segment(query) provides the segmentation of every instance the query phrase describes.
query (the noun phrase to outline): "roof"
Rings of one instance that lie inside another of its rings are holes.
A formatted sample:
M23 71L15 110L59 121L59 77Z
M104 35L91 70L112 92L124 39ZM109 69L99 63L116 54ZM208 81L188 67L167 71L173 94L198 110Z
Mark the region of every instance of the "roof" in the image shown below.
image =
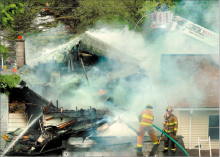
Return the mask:
M31 66L36 65L40 63L45 63L55 57L58 63L62 62L63 59L65 55L65 53L69 53L75 45L76 46L81 40L80 49L82 51L86 51L93 55L102 56L116 60L122 63L138 64L139 62L139 60L133 57L128 54L123 52L108 44L86 33L83 34L71 40L65 44L59 46L51 49L49 51L48 49L43 52L41 56L32 60L26 63Z
M162 55L161 60L161 67L160 78L163 82L164 86L164 94L166 98L169 105L175 108L204 108L219 107L219 66L215 63L210 55Z
M56 59L57 63L61 63L62 62L65 55L69 54L69 53L75 45L79 44L80 40L81 41L80 46L81 51L86 51L91 54L99 56L103 56L107 58L115 60L117 63L125 65L121 70L118 68L117 64L110 65L114 68L120 70L119 72L111 72L107 74L107 82L113 79L118 78L125 77L129 75L133 74L139 71L137 67L139 60L117 49L110 45L109 45L102 41L86 33L85 33L75 38L64 44L58 46L58 47L50 49L51 50L45 49L45 51L41 52L41 56L30 61L27 61L28 66L26 65L18 70L16 73L30 86L31 85L37 84L46 86L50 86L50 83L44 82L40 79L34 75L33 69L34 65L46 63L48 63L49 60ZM74 77L78 78L85 78L84 73L80 75L78 74L74 74ZM93 75L88 77L91 78L89 79L93 78ZM88 72L88 75L90 70L92 70L91 68Z
M121 51L111 45L108 44L91 35L87 34L89 33L85 33L80 36L81 39L79 40L83 43L80 44L80 49L88 52L92 54L94 54L98 56L106 56L107 58L111 58L119 61L123 63L129 63L138 64L139 62L139 60L133 57L128 54Z

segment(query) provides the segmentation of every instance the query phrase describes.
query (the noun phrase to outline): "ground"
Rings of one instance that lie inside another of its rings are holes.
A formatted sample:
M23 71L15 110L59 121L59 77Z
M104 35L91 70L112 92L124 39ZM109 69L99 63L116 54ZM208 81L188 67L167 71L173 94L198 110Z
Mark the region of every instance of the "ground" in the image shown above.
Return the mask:
M73 146L69 147L65 150L64 150L62 155L65 156L149 156L151 153L151 156L186 156L182 150L178 147L177 148L176 154L172 154L172 152L168 151L167 153L163 153L163 141L161 141L161 142L157 150L157 151L152 152L153 143L151 142L147 142L143 144L143 154L138 154L134 147L137 144L135 143L131 143L116 145L109 145L109 143L93 145L91 148L74 148ZM178 139L178 143L184 148L183 140L182 139ZM111 139L114 140L114 138Z
M192 149L190 150L186 150L190 157L191 156L199 156L199 150L197 149ZM219 149L212 149L211 152L212 150L212 155L213 157L216 156L216 157L219 156ZM201 152L201 156L210 156L210 154L209 150L202 150Z
M92 145L92 147L88 148L78 148L74 147L71 145L67 146L65 150L63 150L62 155L60 151L56 152L53 152L45 154L41 154L44 156L61 156L59 155L66 156L139 156L141 155L136 153L138 152L133 148L136 144L136 137L130 138L131 139L131 143L123 144L122 143L117 145L113 144L116 143L113 141L116 141L114 137L107 138L99 137L97 141L94 137L93 140L97 143ZM143 145L143 155L140 156L150 156L149 155L150 151L152 155L161 156L186 156L183 152L178 146L176 154L172 154L169 150L169 152L164 154L162 153L163 149L163 141L161 141L161 142L157 150L158 151L153 152L151 151L153 146L153 142L145 142ZM179 140L178 138L178 143L184 148L183 140L180 138ZM146 137L145 136L144 141L149 141L150 137ZM3 144L2 141L1 144Z
M4 70L0 72L2 76L3 75L12 75L14 73L12 69L4 69Z

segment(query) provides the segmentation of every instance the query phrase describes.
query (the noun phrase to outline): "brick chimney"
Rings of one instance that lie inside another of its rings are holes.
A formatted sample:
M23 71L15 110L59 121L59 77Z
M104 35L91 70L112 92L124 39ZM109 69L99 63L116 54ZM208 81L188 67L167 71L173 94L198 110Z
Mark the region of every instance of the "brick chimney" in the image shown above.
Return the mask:
M17 69L18 69L25 65L26 64L25 57L25 41L26 40L22 39L22 36L18 36L18 39L16 39L16 57Z

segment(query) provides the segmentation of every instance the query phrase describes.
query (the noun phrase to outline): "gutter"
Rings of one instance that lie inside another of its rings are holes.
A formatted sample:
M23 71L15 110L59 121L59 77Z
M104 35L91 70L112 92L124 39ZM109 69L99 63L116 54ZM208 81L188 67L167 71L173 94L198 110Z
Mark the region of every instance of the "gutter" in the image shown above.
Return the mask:
M182 111L194 111L207 110L205 111L210 110L208 111L213 110L219 110L219 107L214 107L216 108L212 107L214 108L174 108L175 110Z

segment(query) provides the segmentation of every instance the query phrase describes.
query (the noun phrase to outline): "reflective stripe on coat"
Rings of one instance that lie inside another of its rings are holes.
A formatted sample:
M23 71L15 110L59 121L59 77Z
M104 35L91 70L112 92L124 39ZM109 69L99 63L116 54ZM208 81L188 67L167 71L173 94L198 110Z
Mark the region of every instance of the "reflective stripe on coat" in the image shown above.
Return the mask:
M150 109L146 109L142 111L139 116L141 116L141 124L140 125L144 127L152 126L153 121L154 117L154 115L151 111Z

